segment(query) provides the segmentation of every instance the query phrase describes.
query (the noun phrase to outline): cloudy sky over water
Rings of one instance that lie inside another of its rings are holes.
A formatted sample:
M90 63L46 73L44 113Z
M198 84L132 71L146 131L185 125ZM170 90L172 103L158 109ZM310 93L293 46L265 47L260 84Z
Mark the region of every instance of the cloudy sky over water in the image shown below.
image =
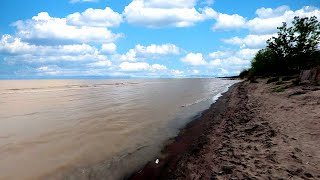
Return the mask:
M26 1L16 0L0 0L0 79L32 78L105 77L163 77L226 76L235 75L250 65L250 61L257 51L265 46L265 41L276 34L276 27L281 26L282 22L291 22L294 16L317 16L320 20L320 0L314 0L154 0L30 0Z

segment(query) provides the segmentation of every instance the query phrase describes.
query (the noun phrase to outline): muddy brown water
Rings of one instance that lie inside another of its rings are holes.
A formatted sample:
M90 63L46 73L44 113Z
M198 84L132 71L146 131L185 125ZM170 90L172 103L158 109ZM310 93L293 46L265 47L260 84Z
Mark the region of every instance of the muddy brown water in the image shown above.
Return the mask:
M89 169L110 179L118 179L127 175L140 167L155 156L163 146L165 141L176 135L181 128L202 111L206 109L230 86L238 81L215 79L146 79L124 80L119 79L115 80L22 80L0 81L0 179L44 179L48 177L71 177L76 173L84 173Z

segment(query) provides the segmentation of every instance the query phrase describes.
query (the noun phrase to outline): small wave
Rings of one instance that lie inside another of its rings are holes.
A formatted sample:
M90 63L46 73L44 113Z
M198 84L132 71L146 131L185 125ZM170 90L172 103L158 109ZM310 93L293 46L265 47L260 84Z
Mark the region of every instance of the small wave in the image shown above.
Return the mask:
M227 92L229 89L233 84L229 84L223 89L224 90L220 92L214 96L213 96L212 100L214 104L220 97L221 97L223 93Z
M212 103L214 103L221 97L223 93L227 92L229 88L234 84L232 83L233 84L228 84L222 91L212 97ZM194 102L187 104L182 105L181 107L187 107L200 103L204 101L206 101L210 99L210 96L209 98L205 98L199 99ZM214 93L218 91L216 90L213 91Z
M180 106L183 107L188 107L199 103L205 101L209 99L210 98L201 98L203 99L199 99L194 102Z

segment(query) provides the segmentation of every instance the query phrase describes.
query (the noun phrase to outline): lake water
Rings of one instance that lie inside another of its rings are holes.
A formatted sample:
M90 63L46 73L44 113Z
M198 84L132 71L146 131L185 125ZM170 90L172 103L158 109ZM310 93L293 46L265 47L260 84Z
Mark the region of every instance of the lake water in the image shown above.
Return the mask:
M65 176L71 179L86 179L90 176L105 179L118 179L126 176L143 166L146 162L155 158L163 146L165 141L174 136L194 117L207 108L230 86L238 81L215 79L132 79L122 80L116 79L114 80L24 80L0 81L0 179L60 179Z

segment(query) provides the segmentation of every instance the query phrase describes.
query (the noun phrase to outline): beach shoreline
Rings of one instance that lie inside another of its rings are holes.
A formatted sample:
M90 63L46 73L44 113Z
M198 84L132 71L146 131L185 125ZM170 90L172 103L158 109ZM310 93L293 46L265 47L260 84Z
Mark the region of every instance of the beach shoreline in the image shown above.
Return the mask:
M234 85L207 110L203 112L201 117L191 122L180 132L178 136L167 145L159 156L159 162L151 161L140 170L132 174L128 179L230 179L234 178L243 179L247 178L256 179L277 179L281 178L306 179L320 178L320 132L320 92L317 87L305 86L290 87L283 92L274 92L274 84L267 84L265 80L259 80L259 83L240 82Z
M201 132L205 130L208 116L208 114L211 118L213 114L211 112L223 114L226 110L225 105L227 100L229 100L230 94L241 82L239 82L229 87L228 91L222 93L221 97L215 102L207 109L202 112L200 116L192 120L183 128L181 130L177 136L167 141L166 145L164 147L161 152L156 159L148 162L143 168L129 176L124 178L129 180L144 179L160 179L166 176L165 173L177 163L177 162L185 152L190 151L191 146L198 148L194 141L199 139L203 133ZM159 161L158 163L154 163L157 158Z

